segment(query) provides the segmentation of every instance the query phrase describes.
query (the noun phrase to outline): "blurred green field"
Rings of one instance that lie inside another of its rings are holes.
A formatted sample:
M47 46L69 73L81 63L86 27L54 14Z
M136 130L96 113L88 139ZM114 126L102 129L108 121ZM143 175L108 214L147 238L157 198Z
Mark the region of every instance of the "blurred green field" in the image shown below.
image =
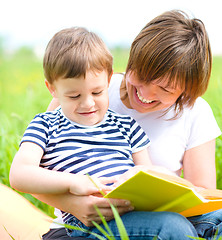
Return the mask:
M0 46L0 182L9 186L9 181L8 176L11 163L14 156L18 148L19 142L28 124L37 113L45 111L51 99L50 95L44 84L44 78L42 68L42 60L37 58L31 49L24 47L12 54L6 54ZM212 76L208 91L204 96L212 108L220 128L222 129L222 105L221 101L222 89L222 57L214 57ZM114 58L114 72L121 72L125 70L128 56L128 50L117 48L112 50ZM216 154L218 188L222 189L222 137L217 139ZM23 194L25 197L41 209L51 216L53 216L53 208L50 207L40 202L28 194Z

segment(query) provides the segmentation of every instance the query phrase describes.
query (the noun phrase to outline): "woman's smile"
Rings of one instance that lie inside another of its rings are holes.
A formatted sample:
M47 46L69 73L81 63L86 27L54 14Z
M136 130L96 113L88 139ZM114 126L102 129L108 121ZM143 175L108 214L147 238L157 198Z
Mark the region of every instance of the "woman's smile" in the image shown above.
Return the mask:
M148 103L149 104L153 102L155 100L148 100L143 97L139 94L138 90L136 90L136 93L139 99L142 103Z
M153 99L147 99L140 94L136 87L134 87L134 101L131 101L132 105L133 103L133 108L138 110L140 112L148 112L152 111L153 108L156 108L159 104L161 102Z

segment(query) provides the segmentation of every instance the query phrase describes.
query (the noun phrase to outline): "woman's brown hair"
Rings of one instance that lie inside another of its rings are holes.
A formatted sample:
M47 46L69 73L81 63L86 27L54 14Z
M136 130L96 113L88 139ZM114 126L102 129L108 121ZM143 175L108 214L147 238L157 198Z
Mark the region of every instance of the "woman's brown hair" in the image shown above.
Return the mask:
M154 81L161 81L163 78L168 80L168 86L175 87L179 86L184 90L180 97L177 99L175 108L177 112L177 114L183 110L183 106L186 105L192 107L197 97L203 95L208 86L212 65L212 58L211 49L207 33L204 25L202 21L198 19L191 19L182 11L173 10L164 13L150 21L141 31L132 43L126 73L133 71L137 74L138 78L147 83Z

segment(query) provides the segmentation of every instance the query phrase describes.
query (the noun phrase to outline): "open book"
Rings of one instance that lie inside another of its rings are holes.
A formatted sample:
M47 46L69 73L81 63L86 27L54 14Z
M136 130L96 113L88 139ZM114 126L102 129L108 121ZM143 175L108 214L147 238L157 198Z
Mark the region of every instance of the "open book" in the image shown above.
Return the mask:
M118 198L130 200L136 211L168 211L180 213L186 217L198 215L213 211L222 208L222 190L212 189L205 189L198 192L194 190L194 186L188 181L184 179L174 176L157 172L152 171L146 172L140 171L129 179L107 194L105 197L110 198Z

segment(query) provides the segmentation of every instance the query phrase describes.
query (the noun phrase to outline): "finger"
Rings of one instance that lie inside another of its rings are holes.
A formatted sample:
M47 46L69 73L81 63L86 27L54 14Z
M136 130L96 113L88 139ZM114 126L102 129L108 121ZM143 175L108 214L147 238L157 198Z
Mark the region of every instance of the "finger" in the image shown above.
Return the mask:
M109 221L113 219L114 219L114 215L112 213L108 216L107 216L103 214L102 213L102 218L98 215L96 215L88 216L86 220L85 218L84 224L86 225L87 224L88 226L91 225L92 221L95 221L97 223L101 223L103 218L103 221L105 218L105 221Z
M91 182L95 185L102 185L100 184L104 185L116 182L117 180L117 178L115 177L101 177L99 178L91 176L88 176Z
M99 210L103 216L110 217L112 218L113 216L113 212L111 208L99 208ZM116 208L116 209L120 215L124 214L125 213L133 210L133 207L129 206L131 207L122 207ZM93 215L96 216L98 215Z
M134 210L134 207L132 206L128 206L130 207L120 207L116 208L119 214L119 215L123 215L123 214Z
M89 191L88 194L92 194L96 195L96 193L100 193L99 196L106 194L114 189L112 186L107 186L99 183L98 185L97 183L97 186L90 189L90 193Z
M119 199L114 199L110 198L109 201L116 207L123 207L124 208L125 207L126 208L131 206L131 202L129 200Z
M110 199L94 196L94 205L98 206L100 208L110 208L110 203L111 203L116 207L126 207L126 208L130 206L131 206L131 205L130 201L121 199L111 199L110 197Z
M113 184L114 183L117 182L117 178L116 177L112 177L106 178L107 177L102 177L100 178L91 178L96 186L98 190L99 191L103 191L105 193L112 191L114 189ZM112 184L112 185L105 185L107 184Z
M100 183L104 185L111 184L112 184L118 181L117 177L103 177L99 178Z
M111 208L110 205L111 202L115 207L120 207L124 208L128 209L126 208L132 207L130 201L121 199L113 199L109 198L111 199L104 198L100 196L90 195L90 200L92 208L93 210L95 205L99 208Z
M100 209L99 209L101 214L102 214L103 217L107 222L113 219L114 219L114 215L112 209L104 208ZM120 208L116 208L120 216L127 212L132 211L133 209L133 207L123 208L124 207ZM99 215L92 215L88 217L88 221L94 221L98 223L101 222L101 219Z

